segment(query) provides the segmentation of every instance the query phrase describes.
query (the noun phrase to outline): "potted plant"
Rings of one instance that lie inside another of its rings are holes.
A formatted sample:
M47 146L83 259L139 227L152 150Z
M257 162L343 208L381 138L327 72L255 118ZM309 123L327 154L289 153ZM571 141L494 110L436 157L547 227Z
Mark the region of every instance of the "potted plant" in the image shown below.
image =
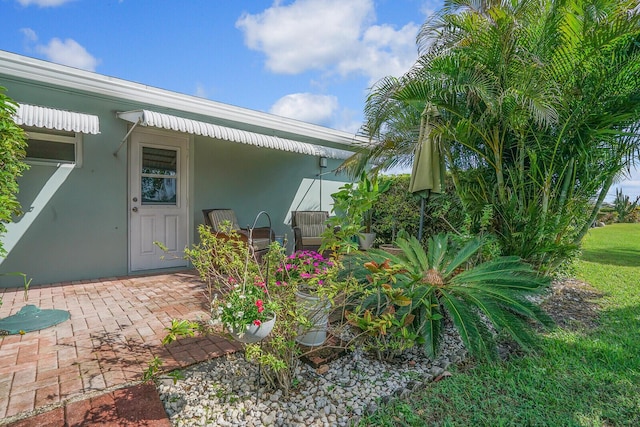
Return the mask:
M302 315L306 320L300 328L299 334L296 340L300 344L311 347L322 345L325 341L331 304L325 293L321 292L335 277L336 271L334 262L315 251L304 250L298 251L287 257L283 263L276 270L276 286L296 286L296 301Z
M276 273L276 267L289 264L284 247L277 242L271 244L262 262L258 263L244 242L212 233L207 226L201 225L199 229L200 243L185 249L185 255L197 270L202 281L207 284L211 306L211 320L207 322L173 319L162 344L167 345L180 337L193 336L197 333L210 334L221 334L221 324L234 338L243 341L246 360L257 363L262 369L262 379L272 387L280 389L286 394L295 382L301 351L296 342L300 325L308 322L299 309L296 295L298 280L282 281L282 271ZM151 366L150 372L157 372L159 367Z
M258 263L252 258L250 249L241 239L235 238L237 233L231 229L231 224L222 224L224 239L203 225L199 227L200 244L185 250L185 255L199 272L201 279L207 283L211 306L211 325L221 324L236 340L246 343L256 342L266 338L275 323L274 303L270 299L267 280Z
M268 336L275 324L276 318L273 305L269 299L268 290L264 281L255 276L252 284L244 280L241 284L231 277L226 280L233 286L231 290L219 298L215 296L212 302L212 323L220 322L236 340L245 343L252 343L260 341Z
M384 185L380 185L375 175L370 179L364 171L358 182L345 184L340 190L332 195L334 202L334 211L338 220L348 224L355 224L355 231L360 243L360 249L367 249L371 248L375 239L375 233L372 228L373 224L373 206L379 195L387 190L391 184L388 180Z

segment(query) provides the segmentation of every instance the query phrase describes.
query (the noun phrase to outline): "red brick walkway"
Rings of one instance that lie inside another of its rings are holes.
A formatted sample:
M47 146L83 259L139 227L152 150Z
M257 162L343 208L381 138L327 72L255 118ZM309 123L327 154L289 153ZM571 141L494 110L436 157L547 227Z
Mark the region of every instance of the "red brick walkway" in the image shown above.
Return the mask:
M43 309L50 308L69 310L71 319L48 329L0 338L0 425L25 420L15 426L60 425L48 421L44 414L36 419L33 415L52 409L48 416L58 419L61 413L69 425L90 425L92 419L100 425L168 425L166 420L153 420L156 416L149 410L146 421L136 418L136 406L131 401L133 394L149 389L139 385L142 375L154 355L163 359L166 370L182 367L238 350L238 346L218 337L200 337L180 340L167 347L162 347L161 340L172 318L195 319L208 313L205 288L191 272L66 283L34 287L29 292L28 301L24 302L22 289L0 289L4 303L0 310L0 316L5 317L15 313L26 304L34 304ZM154 407L148 401L147 408Z

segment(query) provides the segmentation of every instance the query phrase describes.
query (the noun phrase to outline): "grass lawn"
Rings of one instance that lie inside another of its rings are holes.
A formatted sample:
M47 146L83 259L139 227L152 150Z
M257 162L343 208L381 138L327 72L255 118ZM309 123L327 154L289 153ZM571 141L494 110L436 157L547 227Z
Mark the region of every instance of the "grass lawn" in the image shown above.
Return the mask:
M577 265L578 278L590 284L604 295L598 301L602 309L597 327L590 329L583 327L568 329L557 328L539 337L540 345L535 354L515 358L500 364L471 364L455 369L452 377L430 385L422 392L412 395L409 400L400 400L380 409L377 413L361 421L360 425L399 426L441 425L446 426L640 426L640 224L618 224L592 230L585 240L582 260Z

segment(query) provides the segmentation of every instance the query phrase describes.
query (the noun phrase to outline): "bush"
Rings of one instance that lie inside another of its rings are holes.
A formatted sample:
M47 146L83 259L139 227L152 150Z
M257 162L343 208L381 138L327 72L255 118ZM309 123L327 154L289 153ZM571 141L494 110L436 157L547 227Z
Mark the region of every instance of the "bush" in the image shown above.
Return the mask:
M404 174L400 175L386 175L378 177L381 185L390 182L390 188L379 196L373 208L373 229L377 234L377 243L392 243L400 231L404 230L410 235L418 236L420 217L420 196L408 192L410 175ZM441 194L431 194L425 206L424 225L423 231L424 241L430 236L444 232L459 231L464 221L464 211L451 180L447 179L445 185L445 192Z
M436 356L442 341L445 318L450 318L471 356L493 360L497 354L496 334L503 333L525 349L533 345L532 324L551 325L551 319L528 299L528 295L542 292L549 286L549 278L540 275L517 257L498 257L486 262L474 263L474 255L480 252L485 243L484 238L474 238L460 247L451 244L449 235L441 234L429 238L427 253L417 239L398 239L397 244L404 251L400 257L377 251L371 251L366 254L373 259L365 264L365 280L368 284L361 300L347 316L350 322L364 331L364 346L377 352L379 357L392 358L399 352L420 343L431 358Z
M632 223L637 222L637 208L640 201L640 196L636 197L636 199L632 202L629 197L624 195L621 189L616 189L616 197L614 201L614 209L617 214L617 222L622 223Z
M17 178L29 167L22 161L26 154L26 139L24 131L14 122L13 117L16 111L16 103L2 93L6 90L0 86L0 238L6 231L5 223L12 221L12 216L20 213L20 205L16 197L18 190ZM0 241L0 256L6 254L1 239Z

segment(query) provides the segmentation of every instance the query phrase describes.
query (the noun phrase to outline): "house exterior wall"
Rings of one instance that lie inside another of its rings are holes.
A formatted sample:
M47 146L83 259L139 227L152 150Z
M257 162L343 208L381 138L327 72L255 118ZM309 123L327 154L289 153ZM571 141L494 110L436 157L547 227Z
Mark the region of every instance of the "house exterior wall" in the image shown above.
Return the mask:
M2 239L9 254L0 260L0 287L20 286L21 278L2 274L22 271L32 280L32 285L129 275L128 240L129 222L127 149L123 146L116 158L113 154L128 131L130 123L116 117L116 112L147 108L202 120L193 114L171 111L157 106L73 90L4 75L0 69L0 86L7 88L7 95L18 102L97 115L100 120L100 135L83 135L83 165L77 168L35 164L19 179L20 192L18 196L25 214L9 225L9 233ZM329 159L328 169L320 169L317 157L269 149L197 136L192 136L189 145L189 194L190 242L197 241L197 226L203 222L201 210L207 208L231 208L236 211L241 226L252 224L257 213L263 210L269 213L276 234L294 237L287 221L291 209L319 209L317 174L334 169L342 161ZM323 210L330 210L326 201L329 194L347 178L328 174L323 177ZM267 225L264 217L258 225Z

